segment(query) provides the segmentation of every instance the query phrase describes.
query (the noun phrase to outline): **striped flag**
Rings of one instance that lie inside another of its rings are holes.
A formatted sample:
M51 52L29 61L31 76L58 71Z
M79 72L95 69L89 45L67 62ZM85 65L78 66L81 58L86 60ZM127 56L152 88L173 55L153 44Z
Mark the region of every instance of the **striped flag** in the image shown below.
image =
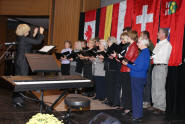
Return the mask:
M106 7L102 7L104 8L101 8L100 17L99 30L99 37L100 39L104 39L105 26L106 12Z
M120 43L120 36L123 31L124 28L128 26L130 27L131 25L131 21L132 7L133 5L132 0L125 0L127 1L123 1L119 3L113 5L113 9L112 24L111 36L113 36L117 38L118 43Z
M104 39L107 40L108 38L109 36L110 38L111 30L112 17L113 5L109 5L108 7L107 5L106 12L106 17L105 22L105 26Z

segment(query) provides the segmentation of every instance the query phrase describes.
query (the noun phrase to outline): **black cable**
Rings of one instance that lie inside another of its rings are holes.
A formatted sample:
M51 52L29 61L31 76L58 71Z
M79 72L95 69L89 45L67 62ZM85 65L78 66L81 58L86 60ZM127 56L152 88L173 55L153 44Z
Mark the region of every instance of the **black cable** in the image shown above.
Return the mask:
M39 102L41 102L41 100L32 98L29 97L24 95L23 93L19 93L23 98L34 101ZM43 102L46 103L52 104L54 103L48 102Z

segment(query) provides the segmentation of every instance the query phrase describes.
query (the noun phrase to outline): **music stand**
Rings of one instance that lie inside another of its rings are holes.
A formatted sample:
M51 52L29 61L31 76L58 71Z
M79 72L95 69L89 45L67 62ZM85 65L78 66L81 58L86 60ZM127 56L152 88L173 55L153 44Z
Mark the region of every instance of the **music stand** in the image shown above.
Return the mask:
M54 56L50 55L34 54L25 54L25 55L27 59L29 64L32 71L33 72L60 72L60 70L54 58Z
M34 54L33 54L25 54L26 57L28 61L28 63L33 73L34 72L43 72L43 79L44 77L44 72L60 72L60 70L53 56L51 55ZM44 94L44 90L42 88L41 93L41 97L40 112L42 112L42 108L44 104L43 98Z
M51 54L52 52L53 51L54 51L55 46L51 45L47 45L43 46L40 50L38 50L39 53L46 54Z

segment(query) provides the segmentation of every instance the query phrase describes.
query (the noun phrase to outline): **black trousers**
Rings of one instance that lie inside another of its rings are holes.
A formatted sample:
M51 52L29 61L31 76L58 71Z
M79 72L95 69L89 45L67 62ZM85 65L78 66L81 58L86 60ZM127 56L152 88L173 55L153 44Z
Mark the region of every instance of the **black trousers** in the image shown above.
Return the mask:
M120 82L121 80L122 92L122 97L121 102L123 103L123 107L126 109L127 109L131 110L132 108L132 95L131 82L130 73L128 72L121 72L120 74L121 78Z
M117 76L117 78L115 86L115 94L113 104L119 106L123 106L123 102L121 100L122 93L121 95L122 81L121 72L119 72Z
M114 98L115 94L115 86L117 78L117 74L120 72L115 70L115 71L110 70L112 71L108 70L107 70L105 75L106 83L106 94L107 100L111 103L113 103Z
M94 80L96 87L96 98L101 99L105 99L106 90L105 87L106 85L105 76L94 76Z
M83 67L83 77L84 77L93 81L92 68L92 62L88 60L84 60L83 63L84 64ZM95 91L94 90L94 85L93 87L87 88L85 88L85 94L88 96L94 96Z
M61 64L61 71L62 75L70 75L70 64Z

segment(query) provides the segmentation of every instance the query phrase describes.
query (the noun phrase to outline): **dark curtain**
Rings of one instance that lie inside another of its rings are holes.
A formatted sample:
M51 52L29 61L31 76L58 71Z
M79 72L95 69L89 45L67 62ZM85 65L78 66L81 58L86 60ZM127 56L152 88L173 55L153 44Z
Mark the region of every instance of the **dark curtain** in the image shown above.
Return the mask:
M168 69L168 74L166 84L166 100L167 106L166 110L168 114L183 115L185 115L185 64L183 61L182 64L177 67L173 66L169 66ZM185 39L184 37L183 46L183 53L182 60L184 60L185 58ZM185 34L184 35L185 37Z
M78 38L78 40L84 40L84 33L85 19L85 13L83 12L81 12L80 15L79 29Z

